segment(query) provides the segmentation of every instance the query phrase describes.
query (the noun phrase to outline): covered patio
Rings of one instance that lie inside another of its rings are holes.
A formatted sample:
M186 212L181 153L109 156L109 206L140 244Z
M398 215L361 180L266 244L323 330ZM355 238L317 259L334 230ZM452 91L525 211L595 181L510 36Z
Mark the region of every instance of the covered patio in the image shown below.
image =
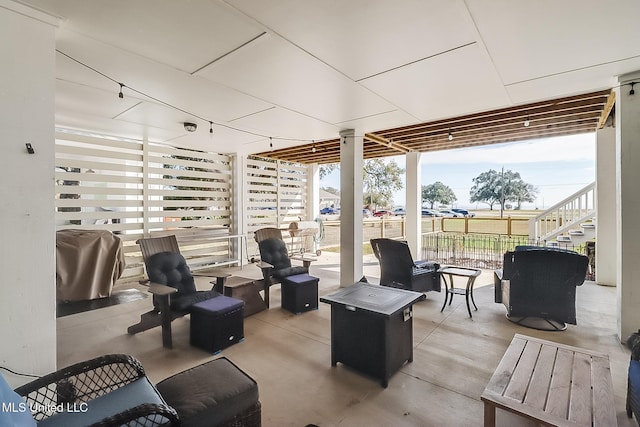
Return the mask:
M614 5L574 0L558 4L502 1L490 5L474 0L407 2L318 2L221 0L190 2L188 11L179 3L88 2L79 0L0 0L0 34L12 43L3 43L2 96L3 169L8 176L0 217L5 230L0 260L5 275L2 308L0 360L12 369L39 375L104 352L120 351L138 356L155 380L213 357L186 345L187 323L176 321L176 349L164 352L156 329L131 337L124 331L150 305L147 299L55 319L55 230L72 226L119 231L132 248L136 237L161 229L216 226L238 239L231 254L237 261L247 258L237 251L256 228L296 219L313 220L319 208L318 162L341 162L341 221L341 252L312 266L325 294L350 285L364 274L376 279L376 266L362 254L362 160L403 153L407 166L407 239L414 254L420 251L420 164L430 151L582 132L597 133L598 283L588 282L578 290L578 326L560 334L525 331L541 337L610 354L619 425L629 424L624 413L625 382L629 353L620 343L640 325L637 271L640 205L639 169L640 103L633 86L640 81L638 2L626 0ZM394 376L388 390L346 368L329 366L329 307L295 317L278 309L278 287L272 291L274 308L246 319L246 341L224 351L258 380L263 398L265 425L480 425L482 408L479 395L514 333L522 330L504 319L504 307L493 303L490 282L486 277L477 293L479 313L469 320L461 299L440 314L441 295L415 305L414 361ZM215 175L215 205L206 216L194 216L188 207L203 208L201 177ZM59 191L66 181L100 183L72 192ZM189 204L166 196L171 189L189 193ZM259 276L257 268L232 266L238 274ZM167 170L187 164L195 168L176 177ZM204 159L218 166L209 170L192 165ZM71 194L83 203L59 200L55 195ZM178 227L167 218L179 218L185 227ZM10 382L17 385L25 379L11 376ZM81 210L63 213L65 205ZM283 187L296 196L281 196ZM112 159L102 163L96 153Z
M444 294L429 291L426 300L414 306L413 331L414 360L390 378L388 389L382 388L379 381L351 369L340 363L335 368L331 366L330 324L331 312L328 304L320 303L318 310L296 315L280 308L280 285L271 288L271 309L245 318L245 340L226 349L222 353L247 371L259 384L264 426L304 426L311 423L321 426L481 426L483 417L483 406L479 397L515 333L521 333L609 354L618 426L634 426L636 421L627 419L625 411L626 385L629 352L615 335L615 288L599 286L589 281L577 289L577 326L570 326L566 332L546 332L520 327L505 319L505 306L493 302L492 271L486 271L477 280L475 295L478 308L469 319L463 297L455 297L451 306L440 312ZM173 321L174 347L170 352L162 348L160 327L131 337L123 332L151 303L146 299L57 319L58 343L57 357L61 366L108 352L127 352L140 359L152 380L156 381L216 357L189 345L189 320L184 318ZM311 265L311 273L320 278L320 297L338 291L339 255L327 252ZM372 283L377 283L380 271L374 257L368 254L363 261L365 274ZM498 410L497 426L528 426L533 424ZM237 275L260 278L260 269L251 265L231 270ZM206 290L209 281L199 277L199 287Z

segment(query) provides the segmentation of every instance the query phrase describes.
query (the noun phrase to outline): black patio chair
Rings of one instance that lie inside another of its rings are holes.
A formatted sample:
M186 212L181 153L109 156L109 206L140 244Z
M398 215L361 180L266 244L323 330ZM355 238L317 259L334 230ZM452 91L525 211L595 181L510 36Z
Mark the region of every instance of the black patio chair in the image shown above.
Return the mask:
M576 311L575 302L577 286L582 285L586 277L588 265L588 257L573 251L561 249L529 246L518 246L516 250L504 253L503 270L495 270L495 302L504 304L507 309L507 318L511 321L524 326L536 329L557 331L566 330L567 323L576 325Z
M259 251L261 260L258 264L262 271L264 287L264 301L269 308L269 287L280 282L283 278L299 274L308 274L309 270L307 261L304 266L293 266L289 257L287 248L285 242L280 238L270 237L258 242Z
M162 325L162 345L167 348L172 348L171 325L172 321L189 313L192 305L208 299L217 297L221 294L213 289L206 291L197 291L192 272L184 258L180 253L175 236L168 236L157 238L141 239L137 241L141 248L147 273L149 277L149 291L153 296L153 309L140 315L140 322L130 326L126 331L130 334L135 334Z
M398 288L421 292L436 291L441 292L441 287L440 274L437 272L441 265L436 262L428 261L420 261L414 262L408 244L404 241L399 241L386 238L370 239L370 241L374 254L379 261L381 270L380 285L385 286Z

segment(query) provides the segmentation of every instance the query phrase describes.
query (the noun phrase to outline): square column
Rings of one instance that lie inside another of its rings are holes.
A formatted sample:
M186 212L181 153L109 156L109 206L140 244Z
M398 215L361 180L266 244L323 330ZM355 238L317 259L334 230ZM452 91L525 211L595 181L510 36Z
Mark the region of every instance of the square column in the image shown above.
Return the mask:
M617 282L616 267L616 250L611 250L617 246L616 237L616 141L616 132L614 127L610 125L596 131L596 253L596 282L601 285L616 286Z
M340 286L344 287L352 285L362 277L362 249L363 241L362 220L363 190L363 134L357 135L354 129L340 131L340 179L341 183L340 236Z
M406 225L405 232L407 242L414 259L421 259L422 249L421 242L422 229L421 214L421 207L422 203L421 190L421 172L420 167L421 153L417 152L410 152L406 154L406 197L405 204L406 208L405 225Z
M619 86L616 90L616 173L617 238L616 253L618 317L618 331L620 340L624 341L633 332L637 330L640 323L640 283L637 279L638 258L640 260L640 227L638 223L640 216L640 169L638 165L640 161L640 121L640 72L619 77ZM639 82L635 87L636 94L630 94L631 87L628 82Z

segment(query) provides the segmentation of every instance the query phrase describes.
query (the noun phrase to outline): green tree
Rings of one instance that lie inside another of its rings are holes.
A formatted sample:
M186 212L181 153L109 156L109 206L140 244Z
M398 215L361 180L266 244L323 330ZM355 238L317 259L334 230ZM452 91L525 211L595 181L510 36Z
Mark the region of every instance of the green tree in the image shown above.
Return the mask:
M493 210L493 206L501 201L500 184L500 174L493 169L482 173L471 181L474 183L470 191L470 203L479 202L488 204L491 210Z
M522 202L528 202L530 203L535 201L535 198L538 192L538 189L532 185L521 180L514 183L513 193L508 200L516 203L516 209L521 209Z
M480 202L489 204L491 211L496 203L500 205L502 217L506 202L515 202L519 210L523 202L533 202L537 193L537 189L531 184L524 182L518 172L514 172L510 170L498 172L492 169L482 173L477 177L472 180L474 184L470 191L470 202Z
M372 159L364 161L363 170L363 203L371 208L382 206L388 206L392 199L394 192L403 188L401 177L405 170L398 165L394 160L386 161L382 159Z
M422 187L422 202L426 202L430 203L430 207L433 208L435 203L440 203L445 205L449 205L458 199L457 198L452 189L448 186L439 181Z
M339 169L339 163L332 163L330 164L324 164L319 166L319 178L322 180L332 172L335 170Z

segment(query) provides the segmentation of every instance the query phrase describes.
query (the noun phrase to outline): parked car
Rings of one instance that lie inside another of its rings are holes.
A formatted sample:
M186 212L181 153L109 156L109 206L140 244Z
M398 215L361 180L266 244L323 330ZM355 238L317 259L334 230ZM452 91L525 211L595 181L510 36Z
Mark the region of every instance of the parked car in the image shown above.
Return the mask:
M380 217L391 216L394 214L390 211L386 210L378 210L372 213L374 217Z
M406 215L406 211L404 207L400 207L393 209L393 214L395 215L402 216Z
M441 210L440 213L444 215L442 216L449 217L463 217L464 215L453 211L451 210Z
M433 209L423 208L422 207L421 214L422 216L435 217L441 217L444 215L443 214Z
M476 214L465 209L457 208L452 208L451 211L462 214L465 217L474 217L475 215Z
M339 214L339 209L338 209L331 207L325 207L320 210L320 214L328 215L331 214Z

